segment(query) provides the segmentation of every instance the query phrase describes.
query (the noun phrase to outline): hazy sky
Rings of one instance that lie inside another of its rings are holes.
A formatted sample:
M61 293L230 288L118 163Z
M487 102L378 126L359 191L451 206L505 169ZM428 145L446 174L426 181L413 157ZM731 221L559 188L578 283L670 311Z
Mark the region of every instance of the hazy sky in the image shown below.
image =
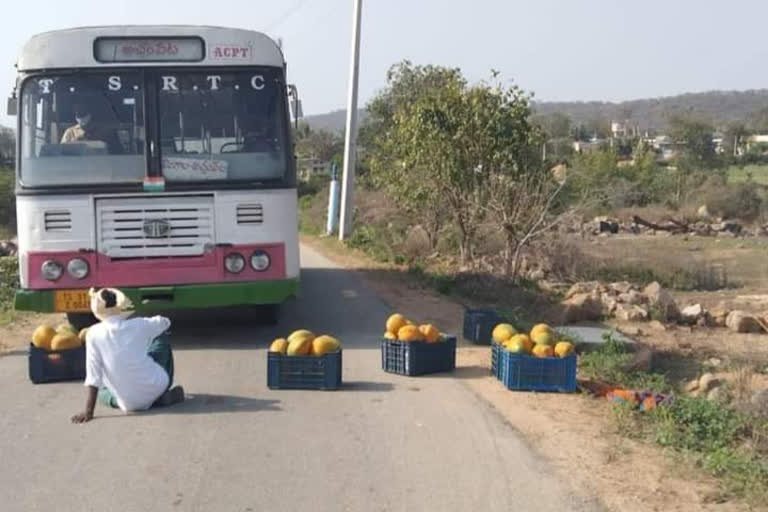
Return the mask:
M765 0L645 0L641 2L626 0L364 0L361 49L360 106L385 84L386 70L394 63L408 57L412 62L459 66L472 81L485 78L492 67L534 94L540 100L620 100L716 89L751 89L768 87L768 44L765 39L768 4ZM15 57L26 38L38 32L75 26L113 24L207 24L255 29L283 39L290 81L298 85L306 115L342 108L346 102L353 0L130 0L75 0L39 0L13 2L4 8L4 25L0 35L0 91L7 95L13 83ZM13 124L2 109L0 124Z

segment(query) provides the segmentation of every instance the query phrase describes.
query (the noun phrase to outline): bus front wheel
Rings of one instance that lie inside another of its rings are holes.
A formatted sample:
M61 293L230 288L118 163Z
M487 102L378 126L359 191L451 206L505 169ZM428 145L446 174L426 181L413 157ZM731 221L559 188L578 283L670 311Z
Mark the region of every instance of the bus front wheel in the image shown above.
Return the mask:
M84 328L89 327L99 322L99 320L91 313L67 313L67 317L68 323L75 327L78 331Z

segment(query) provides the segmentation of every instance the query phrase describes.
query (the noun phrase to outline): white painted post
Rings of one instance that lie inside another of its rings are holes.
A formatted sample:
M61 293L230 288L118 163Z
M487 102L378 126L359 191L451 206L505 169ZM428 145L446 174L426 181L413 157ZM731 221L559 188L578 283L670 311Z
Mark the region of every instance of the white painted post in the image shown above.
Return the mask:
M351 231L354 188L356 141L357 137L357 108L360 40L360 30L362 6L362 0L354 0L353 15L352 46L350 65L350 76L346 123L344 162L341 199L340 223L339 228L339 240L343 241Z

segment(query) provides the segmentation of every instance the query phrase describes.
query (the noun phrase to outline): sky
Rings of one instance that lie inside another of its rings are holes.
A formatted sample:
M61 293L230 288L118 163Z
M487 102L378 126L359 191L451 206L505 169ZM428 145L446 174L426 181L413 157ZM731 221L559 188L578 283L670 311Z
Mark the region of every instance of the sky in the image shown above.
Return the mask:
M738 90L768 88L768 47L764 37L768 8L766 0L645 0L641 2L620 0L363 0L359 101L360 107L386 85L386 72L391 65L406 58L415 63L460 67L470 82L487 78L493 68L501 72L503 79L534 93L538 101L600 100L617 101L719 89ZM33 2L13 2L14 11L4 8L4 25L0 35L0 89L7 97L15 80L14 62L25 40L37 32L79 26L119 24L195 24L229 26L263 31L275 38L282 38L290 82L297 84L306 116L345 107L348 88L353 0L130 0L75 0L37 0ZM0 125L15 124L2 110Z

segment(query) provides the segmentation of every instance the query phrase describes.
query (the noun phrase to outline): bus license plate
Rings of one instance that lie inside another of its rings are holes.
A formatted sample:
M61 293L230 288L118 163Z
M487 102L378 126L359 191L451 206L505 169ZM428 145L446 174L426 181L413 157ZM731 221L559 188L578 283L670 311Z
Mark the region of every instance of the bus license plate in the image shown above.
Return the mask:
M81 312L90 310L90 302L87 290L56 290L54 293L54 310L57 312Z

